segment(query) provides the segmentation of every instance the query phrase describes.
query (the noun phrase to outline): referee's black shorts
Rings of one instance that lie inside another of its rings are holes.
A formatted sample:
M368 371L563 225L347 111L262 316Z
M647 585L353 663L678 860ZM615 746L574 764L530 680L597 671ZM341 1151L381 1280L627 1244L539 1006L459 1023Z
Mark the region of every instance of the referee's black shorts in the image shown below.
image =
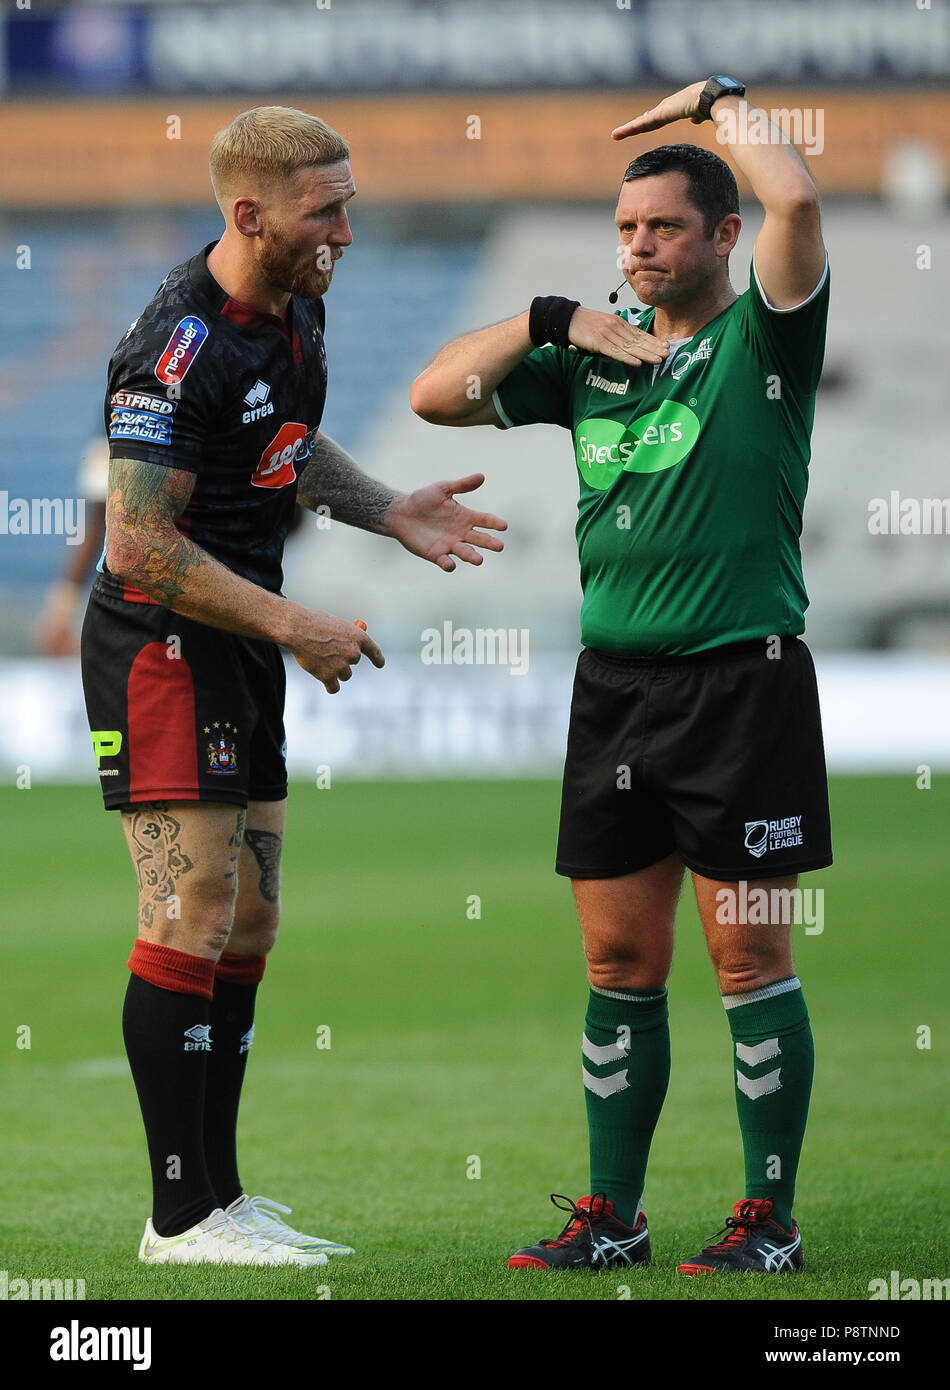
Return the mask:
M817 689L811 654L799 638L782 638L780 656L766 654L778 639L759 639L680 657L623 658L584 648L577 663L564 776L556 868L571 878L608 878L636 872L676 852L688 868L707 878L736 881L790 875L831 865L832 855L826 773Z
M82 633L82 673L87 712L106 810L149 801L214 801L246 806L249 800L283 800L287 789L284 724L285 670L280 650L272 643L228 633L182 616L154 603L117 598L96 587L89 600Z

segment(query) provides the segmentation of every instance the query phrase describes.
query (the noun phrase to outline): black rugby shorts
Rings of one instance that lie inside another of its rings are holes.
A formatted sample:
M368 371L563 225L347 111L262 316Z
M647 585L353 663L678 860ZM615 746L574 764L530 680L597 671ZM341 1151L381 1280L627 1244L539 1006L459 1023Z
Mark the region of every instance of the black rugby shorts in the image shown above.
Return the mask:
M228 633L182 616L156 604L121 599L94 589L88 605L82 633L82 674L87 712L105 809L158 800L226 802L246 807L248 800L283 800L287 787L284 726L285 670L280 650L272 643Z
M832 855L826 772L816 680L810 652L798 638L782 638L781 657L768 657L767 639L729 645L682 657L623 658L584 648L577 663L564 776L556 866L558 873L575 878L608 878L636 872L677 851L686 866L707 878L736 881L790 875L831 865Z

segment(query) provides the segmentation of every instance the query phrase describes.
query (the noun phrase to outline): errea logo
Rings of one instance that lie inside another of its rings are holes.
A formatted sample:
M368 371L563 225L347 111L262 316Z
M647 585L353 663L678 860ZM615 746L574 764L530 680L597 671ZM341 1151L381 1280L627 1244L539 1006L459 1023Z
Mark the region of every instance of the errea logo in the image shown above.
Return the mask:
M242 423L250 423L273 413L274 409L273 403L268 400L271 387L259 378L249 392L243 397L244 403L251 408L242 414Z

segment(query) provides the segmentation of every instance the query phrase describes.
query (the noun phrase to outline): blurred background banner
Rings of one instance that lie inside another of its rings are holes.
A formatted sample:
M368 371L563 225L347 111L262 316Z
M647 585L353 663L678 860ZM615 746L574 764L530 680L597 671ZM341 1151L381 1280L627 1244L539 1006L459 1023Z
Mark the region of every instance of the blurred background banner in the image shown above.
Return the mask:
M383 673L366 669L334 700L292 666L288 718L291 771L312 781L325 765L349 776L549 775L560 771L580 599L573 531L577 485L568 439L559 429L444 431L419 422L408 408L409 383L448 336L522 311L536 294L561 293L602 309L619 280L613 206L625 166L644 147L676 140L714 146L711 126L679 125L617 146L608 131L676 88L715 71L736 72L797 143L822 192L833 287L825 370L818 401L804 539L805 573L811 599L806 637L817 656L831 768L846 771L950 765L950 480L948 474L947 172L950 167L950 9L918 0L792 0L497 2L161 3L9 5L0 24L0 278L5 330L0 343L0 772L11 783L25 765L44 778L96 781L74 649L100 539L104 501L102 410L108 356L168 270L220 234L206 167L211 135L247 106L284 102L320 114L349 139L358 194L351 207L355 239L326 299L329 401L323 427L371 472L400 488L483 470L481 501L510 520L505 553L449 577L379 539L307 516L287 547L285 592L310 606L365 619L391 660ZM736 290L744 291L761 212L744 187L743 233L731 266ZM452 635L485 633L482 656L456 661Z
M52 84L77 92L267 92L281 89L377 92L468 89L492 90L626 88L633 82L680 86L683 72L720 70L725 56L739 57L746 81L788 81L810 86L824 82L937 82L950 75L950 16L940 3L895 4L892 0L717 0L714 6L687 0L351 0L317 0L264 4L183 0L160 3L22 3L6 12L6 83L17 95Z

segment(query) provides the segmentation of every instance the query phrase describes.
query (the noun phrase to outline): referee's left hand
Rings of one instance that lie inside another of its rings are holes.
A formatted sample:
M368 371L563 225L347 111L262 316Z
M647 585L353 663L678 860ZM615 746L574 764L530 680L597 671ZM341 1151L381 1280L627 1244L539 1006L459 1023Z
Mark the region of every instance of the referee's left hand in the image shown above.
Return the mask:
M469 564L480 565L484 557L476 547L494 551L503 550L503 541L479 528L501 531L507 530L507 522L494 514L474 511L458 503L453 494L474 491L485 481L484 474L474 474L458 480L437 482L396 498L386 516L388 532L412 553L430 561L449 573L457 567L455 557Z
M699 124L703 119L699 114L699 98L707 82L703 80L692 84L667 97L656 106L613 130L610 137L615 140L621 140L629 136L650 132L681 119L689 119Z

